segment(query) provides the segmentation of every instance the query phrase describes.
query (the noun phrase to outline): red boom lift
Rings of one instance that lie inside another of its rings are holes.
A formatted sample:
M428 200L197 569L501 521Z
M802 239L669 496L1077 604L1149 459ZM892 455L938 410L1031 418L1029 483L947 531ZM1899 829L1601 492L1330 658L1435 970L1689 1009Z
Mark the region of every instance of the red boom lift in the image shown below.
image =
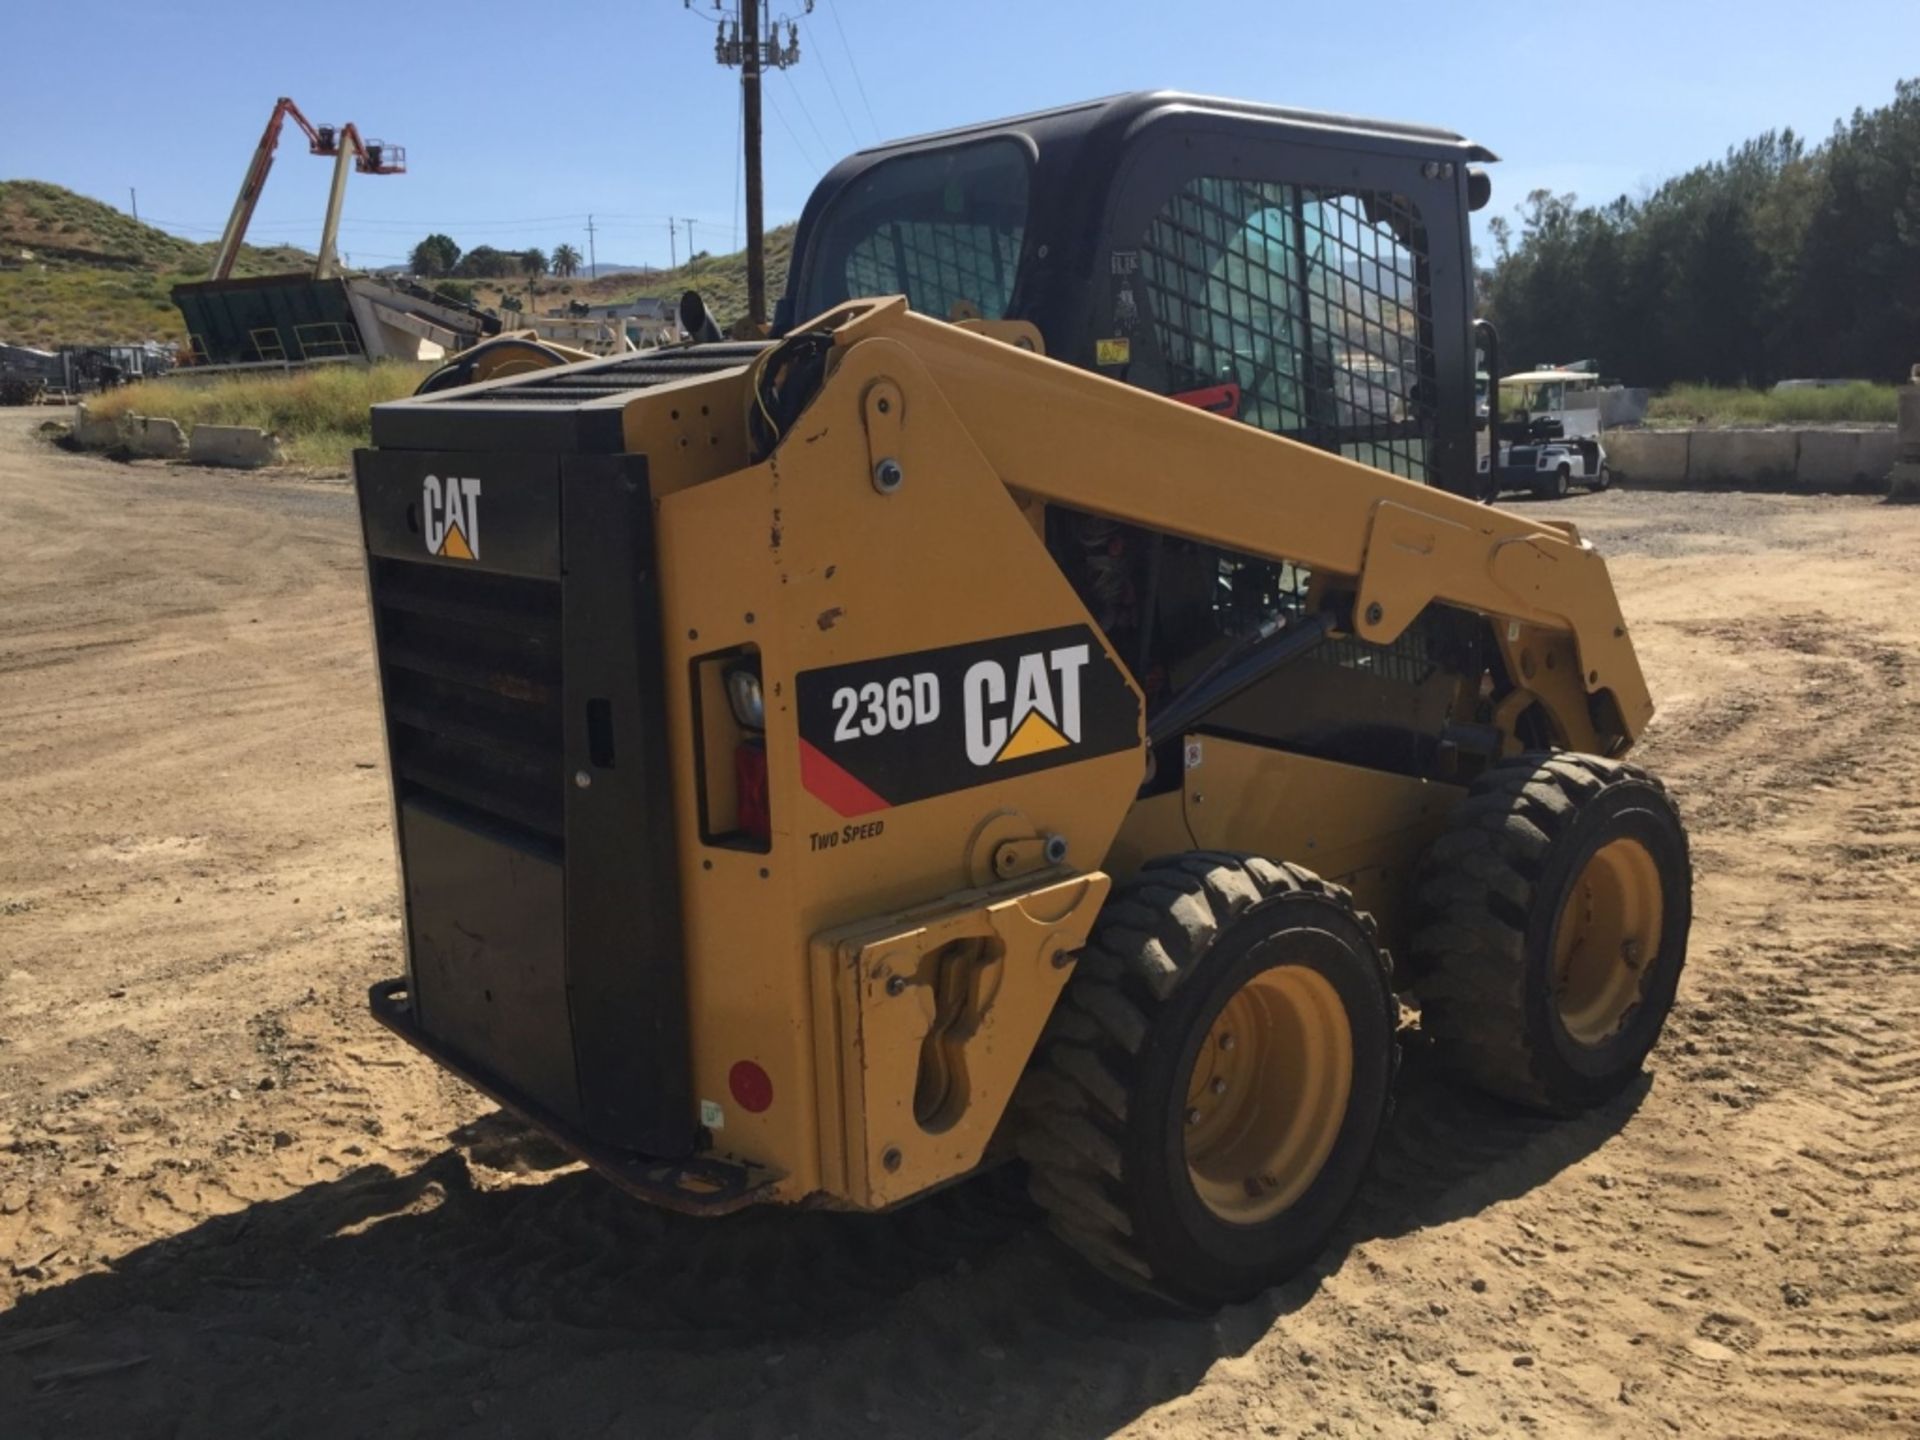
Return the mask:
M328 279L335 270L337 234L350 159L361 174L405 174L405 148L377 140L363 140L352 122L340 127L311 124L290 97L280 97L255 151L221 241L211 278L217 281L229 278L260 194L270 170L284 121L290 116L307 137L311 154L335 158L335 167L318 258L313 272L316 279Z

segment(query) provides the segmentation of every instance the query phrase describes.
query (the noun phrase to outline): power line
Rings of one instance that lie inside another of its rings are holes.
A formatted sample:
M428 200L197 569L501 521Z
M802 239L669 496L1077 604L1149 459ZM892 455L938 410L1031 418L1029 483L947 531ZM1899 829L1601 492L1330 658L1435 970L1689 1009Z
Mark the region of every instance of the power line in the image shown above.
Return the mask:
M835 147L825 137L806 104L804 97L789 77L787 83L790 95L798 105L804 118L829 157L835 155Z
M832 16L863 104L877 139L884 138L868 98L856 59L847 40L846 33L839 17L837 5L828 0L829 12Z
M832 77L830 68L825 64L823 49L820 53L820 72L826 81L830 94L854 144L858 148L861 142L844 106ZM814 45L810 24L803 15L801 22L810 46Z
M786 119L783 112L771 92L766 92L766 97L772 107L776 118L808 165L816 170L821 168L807 145L802 141L797 133Z

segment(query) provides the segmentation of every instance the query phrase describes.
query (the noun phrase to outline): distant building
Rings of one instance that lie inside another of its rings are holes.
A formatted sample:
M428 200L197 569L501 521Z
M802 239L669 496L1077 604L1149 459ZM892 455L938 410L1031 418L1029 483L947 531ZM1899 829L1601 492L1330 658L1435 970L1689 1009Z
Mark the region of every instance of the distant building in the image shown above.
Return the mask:
M563 310L549 311L549 318L564 318L605 322L618 325L636 348L648 348L663 341L680 339L676 302L655 297L639 297L618 303L593 304L574 300Z
M588 304L584 314L592 318L639 320L651 325L676 323L676 307L674 302L656 297L640 297L623 302L604 304Z

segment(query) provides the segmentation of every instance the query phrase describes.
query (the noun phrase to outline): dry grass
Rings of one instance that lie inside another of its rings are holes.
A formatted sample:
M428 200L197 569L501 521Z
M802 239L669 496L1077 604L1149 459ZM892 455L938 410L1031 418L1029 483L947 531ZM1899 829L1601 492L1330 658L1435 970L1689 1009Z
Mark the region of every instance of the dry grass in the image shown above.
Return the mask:
M1651 402L1648 421L1716 426L1789 424L1894 423L1897 418L1897 392L1894 386L1860 381L1841 386L1768 391L1695 384L1674 386Z
M409 395L433 366L385 362L366 367L339 365L292 373L224 378L203 382L178 377L129 385L89 403L90 413L111 417L132 413L176 419L188 433L200 423L252 426L281 436L283 454L289 462L317 467L346 468L354 448L370 443L370 406Z

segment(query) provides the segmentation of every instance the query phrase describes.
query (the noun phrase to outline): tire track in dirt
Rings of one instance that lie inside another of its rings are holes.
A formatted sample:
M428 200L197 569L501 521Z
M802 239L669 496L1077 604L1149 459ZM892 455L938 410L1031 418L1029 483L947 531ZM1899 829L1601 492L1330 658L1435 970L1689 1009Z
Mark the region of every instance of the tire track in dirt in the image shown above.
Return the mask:
M1893 1434L1920 1428L1920 1224L1913 1167L1920 1152L1920 757L1910 685L1920 623L1906 612L1920 519L1859 504L1610 494L1564 507L1609 552L1662 712L1638 756L1673 782L1695 833L1699 919L1682 1002L1643 1087L1568 1124L1529 1117L1448 1085L1413 1039L1374 1179L1316 1270L1255 1301L1200 1320L1152 1310L1082 1274L992 1176L885 1217L760 1212L703 1224L647 1210L577 1170L379 1032L363 1014L364 985L400 964L391 852L379 751L350 508L342 495L28 452L0 428L0 532L25 538L0 580L10 655L74 652L68 661L10 674L0 696L0 785L35 817L0 846L0 1297L0 1411L21 1434L634 1432L723 1437L1308 1434Z

